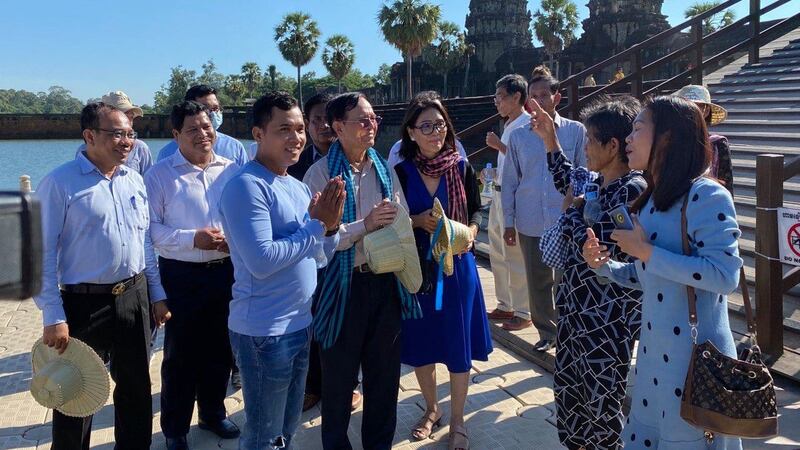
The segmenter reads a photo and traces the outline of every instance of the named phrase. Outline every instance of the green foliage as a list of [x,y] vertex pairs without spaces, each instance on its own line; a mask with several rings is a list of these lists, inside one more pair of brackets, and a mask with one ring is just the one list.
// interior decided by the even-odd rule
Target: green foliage
[[[710,16],[702,20],[703,26],[703,33],[708,34],[733,23],[735,19],[735,13],[731,10],[726,10]],[[684,14],[687,19],[704,13],[717,7],[722,3],[719,1],[701,1],[691,5],[685,10]]]
[[0,113],[35,114],[43,114],[79,113],[84,105],[80,100],[72,96],[70,91],[60,86],[51,86],[47,92],[41,92],[35,93],[23,90],[4,90],[0,89]]
[[[298,84],[302,87],[301,78],[301,67],[309,63],[317,51],[319,43],[318,41],[320,34],[316,21],[312,20],[308,14],[302,12],[288,13],[276,28],[274,38],[278,45],[279,50],[284,59],[288,61],[297,68],[297,76]],[[299,99],[302,104],[302,89],[298,89],[300,92]]]
[[183,68],[184,67],[180,65],[171,69],[170,78],[166,85],[162,85],[160,89],[154,94],[154,107],[157,112],[168,114],[171,110],[172,106],[182,101],[188,88],[197,83],[197,78],[196,71]]
[[534,34],[538,40],[542,42],[545,51],[549,56],[551,60],[555,54],[559,53],[567,46],[571,43],[575,36],[575,32],[579,24],[577,8],[576,4],[570,0],[542,0],[540,9],[533,16],[534,21],[532,26]]
[[339,90],[341,93],[341,81],[350,71],[355,61],[355,56],[354,47],[351,41],[345,35],[337,34],[330,37],[326,42],[322,55],[322,61],[331,76],[336,80],[339,85]]
[[379,66],[377,74],[372,77],[373,84],[386,85],[391,84],[391,72],[392,68],[388,63],[384,63]]
[[444,80],[444,84],[442,95],[447,97],[447,77],[450,71],[462,65],[465,61],[464,57],[466,50],[465,35],[455,23],[445,21],[439,24],[437,36],[433,43],[424,49],[422,55],[426,63],[437,73],[443,76]]

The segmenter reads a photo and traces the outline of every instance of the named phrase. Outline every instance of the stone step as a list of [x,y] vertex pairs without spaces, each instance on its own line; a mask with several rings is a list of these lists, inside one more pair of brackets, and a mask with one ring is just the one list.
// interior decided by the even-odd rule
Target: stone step
[[[800,86],[800,73],[792,75],[783,75],[773,76],[767,75],[760,77],[752,77],[751,79],[743,78],[735,78],[729,77],[723,78],[719,83],[708,84],[709,91],[712,93],[712,98],[715,98],[714,94],[717,90],[722,89],[753,87],[769,86],[774,87],[796,87]],[[800,67],[800,62],[797,63]]]
[[725,135],[729,132],[757,130],[765,132],[795,132],[800,130],[797,120],[756,120],[732,118],[729,118],[722,123],[712,128],[710,132]]
[[747,145],[743,144],[738,141],[731,141],[730,149],[734,158],[751,160],[755,164],[756,157],[760,154],[770,153],[777,154],[784,154],[787,160],[800,155],[800,149],[785,146],[773,145],[766,143],[762,143],[754,145]]
[[752,108],[741,107],[728,110],[728,120],[760,120],[764,119],[775,120],[779,120],[800,121],[800,109],[784,108],[765,109],[761,108]]
[[783,48],[781,49],[776,49],[769,58],[769,60],[784,59],[791,59],[800,57],[800,48]]
[[796,59],[790,59],[782,58],[776,59],[762,58],[759,63],[747,64],[743,66],[743,69],[754,69],[772,67],[784,67],[789,66],[796,67],[800,62],[800,58]]
[[729,97],[725,98],[715,98],[714,102],[719,104],[728,110],[741,109],[743,108],[748,109],[759,108],[763,110],[782,109],[792,109],[797,110],[800,106],[800,95],[795,96],[775,98],[748,97],[734,98]]
[[[751,197],[755,197],[755,188],[756,186],[755,173],[749,174],[740,172],[734,178],[734,191],[737,196],[742,195]],[[792,181],[786,181],[784,185],[783,197],[785,202],[800,203],[800,183]]]
[[737,72],[726,75],[726,78],[739,78],[756,77],[775,76],[800,73],[800,67],[793,64],[785,64],[787,65],[749,68],[744,68]]
[[767,150],[776,147],[783,147],[800,149],[800,129],[795,132],[777,132],[745,131],[734,131],[726,132],[725,134],[729,141],[738,145],[745,145],[759,147],[768,151],[761,150],[762,153],[774,152],[776,150]]
[[724,101],[728,99],[751,98],[759,98],[764,99],[792,97],[800,97],[800,87],[788,85],[748,85],[715,87],[710,90],[713,99],[717,102]]

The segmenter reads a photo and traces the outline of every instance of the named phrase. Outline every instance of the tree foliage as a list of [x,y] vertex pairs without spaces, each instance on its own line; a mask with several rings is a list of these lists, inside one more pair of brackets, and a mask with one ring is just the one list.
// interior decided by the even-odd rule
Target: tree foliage
[[462,65],[465,61],[464,57],[465,49],[465,35],[455,23],[445,21],[439,24],[438,29],[437,36],[433,43],[424,49],[422,55],[426,63],[437,73],[443,76],[443,86],[442,95],[447,97],[447,80],[449,72]]
[[302,105],[302,96],[301,67],[309,63],[318,50],[320,32],[316,23],[308,14],[301,12],[288,13],[276,28],[274,38],[277,43],[280,52],[284,59],[288,61],[297,68],[297,76],[299,100]]
[[378,22],[385,40],[402,52],[406,61],[406,73],[407,95],[409,100],[413,95],[412,80],[412,66],[413,58],[419,56],[424,48],[436,38],[438,26],[441,16],[441,9],[439,5],[434,5],[421,0],[396,0],[389,6],[383,4],[378,15]]
[[354,47],[350,39],[341,34],[337,34],[330,37],[326,42],[322,55],[322,61],[331,76],[337,81],[340,93],[341,91],[341,81],[350,71],[355,61],[355,54]]
[[533,16],[534,20],[532,26],[534,34],[539,41],[544,45],[544,51],[548,55],[552,66],[554,56],[562,51],[575,37],[575,32],[579,23],[576,3],[570,0],[542,0],[540,9]]
[[56,114],[79,113],[84,105],[80,100],[72,96],[70,91],[60,86],[52,86],[45,92],[41,92],[35,93],[24,90],[13,90],[15,89],[4,90],[0,89],[0,113],[33,114]]
[[[735,13],[731,10],[726,10],[710,16],[702,20],[703,26],[703,33],[708,34],[733,23],[735,19]],[[722,3],[719,1],[703,1],[692,4],[684,12],[685,18],[690,18],[704,13],[717,7]]]

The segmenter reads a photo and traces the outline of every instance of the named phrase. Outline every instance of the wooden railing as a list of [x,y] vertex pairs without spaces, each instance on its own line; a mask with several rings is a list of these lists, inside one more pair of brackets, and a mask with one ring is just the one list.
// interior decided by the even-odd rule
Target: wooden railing
[[[574,119],[578,118],[581,109],[601,95],[615,92],[619,85],[630,84],[630,95],[640,98],[667,90],[676,90],[690,81],[694,84],[702,84],[704,72],[716,70],[725,60],[745,51],[749,54],[749,63],[758,63],[761,43],[777,38],[800,25],[800,12],[778,22],[767,28],[762,30],[762,19],[764,15],[793,0],[777,0],[762,9],[760,0],[729,0],[706,12],[691,18],[676,26],[655,35],[609,58],[565,79],[561,85],[568,99],[567,105],[560,110],[561,114]],[[595,74],[609,67],[621,66],[629,62],[631,69],[628,75],[621,79],[583,96],[579,92],[580,85],[589,74]],[[703,35],[703,20],[713,16],[743,1],[749,1],[750,13],[739,20],[714,32]],[[704,54],[704,45],[720,40],[720,37],[746,25],[750,30],[749,37],[714,55],[709,56]],[[644,63],[646,52],[666,45],[669,39],[673,39],[680,33],[689,27],[691,39],[688,44],[652,62]],[[644,88],[646,77],[665,66],[685,62],[687,57],[691,59],[688,68],[648,89]]]
[[772,358],[778,358],[783,352],[783,297],[789,290],[800,282],[800,267],[795,267],[785,275],[779,253],[779,233],[777,208],[783,207],[784,182],[795,176],[800,175],[800,157],[795,157],[790,163],[784,163],[784,155],[776,154],[762,154],[757,156],[756,169],[756,221],[755,254],[756,315],[759,346]]

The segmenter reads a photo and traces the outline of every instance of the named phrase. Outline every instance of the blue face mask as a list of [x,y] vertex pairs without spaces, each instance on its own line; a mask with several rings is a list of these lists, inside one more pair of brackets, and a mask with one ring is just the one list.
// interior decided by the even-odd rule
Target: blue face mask
[[221,110],[217,111],[209,111],[209,119],[210,119],[215,130],[216,130],[220,127],[223,122],[223,114]]

